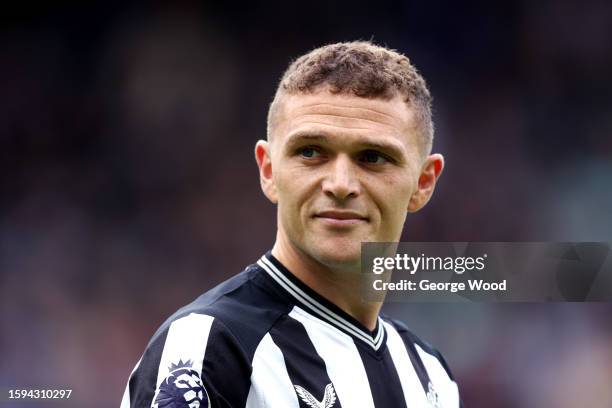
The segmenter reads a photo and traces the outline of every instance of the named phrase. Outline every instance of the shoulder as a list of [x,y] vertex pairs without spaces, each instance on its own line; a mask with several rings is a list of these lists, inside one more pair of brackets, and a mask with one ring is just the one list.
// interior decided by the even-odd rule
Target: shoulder
[[181,308],[166,320],[154,334],[130,378],[125,398],[131,402],[131,407],[150,404],[166,397],[164,393],[168,395],[179,392],[172,386],[178,373],[192,379],[193,385],[203,397],[215,402],[217,406],[239,406],[245,399],[248,392],[254,351],[276,320],[286,314],[290,305],[276,293],[267,276],[257,265],[251,265],[243,271],[200,296],[192,302]]
[[243,271],[201,295],[192,302],[181,308],[173,314],[162,324],[153,337],[152,341],[157,337],[168,331],[171,326],[184,326],[187,331],[205,326],[210,326],[211,336],[220,335],[223,339],[235,341],[246,353],[247,357],[251,357],[258,343],[278,318],[287,313],[291,306],[283,298],[276,295],[273,288],[269,284],[269,279],[257,264],[249,266]]

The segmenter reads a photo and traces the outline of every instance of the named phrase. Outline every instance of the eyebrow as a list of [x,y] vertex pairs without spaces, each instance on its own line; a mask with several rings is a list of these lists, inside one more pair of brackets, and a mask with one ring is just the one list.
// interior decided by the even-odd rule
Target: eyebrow
[[[375,140],[373,137],[365,137],[357,143],[360,148],[368,150],[369,149],[378,150],[389,155],[400,162],[405,158],[405,149],[397,142]],[[292,150],[296,146],[303,143],[318,143],[327,144],[331,143],[330,136],[323,131],[318,131],[314,132],[308,131],[299,131],[289,135],[287,142],[286,140],[285,149],[288,151]]]

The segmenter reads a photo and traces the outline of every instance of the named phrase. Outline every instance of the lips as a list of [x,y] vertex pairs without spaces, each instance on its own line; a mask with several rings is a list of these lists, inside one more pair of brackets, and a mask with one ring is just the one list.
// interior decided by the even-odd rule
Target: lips
[[332,210],[330,211],[326,211],[318,212],[314,217],[342,220],[367,220],[367,217],[363,216],[358,213],[350,211],[344,211]]
[[316,213],[315,218],[319,220],[332,227],[347,227],[364,222],[367,222],[368,218],[356,212],[350,211],[345,211],[331,210],[329,211],[323,211]]

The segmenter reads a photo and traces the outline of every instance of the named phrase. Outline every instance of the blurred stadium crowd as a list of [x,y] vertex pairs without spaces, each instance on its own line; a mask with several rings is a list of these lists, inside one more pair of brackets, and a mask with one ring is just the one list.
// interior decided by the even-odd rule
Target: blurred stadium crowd
[[[432,202],[420,213],[409,216],[404,234],[405,241],[612,241],[612,4],[604,1],[547,1],[540,2],[480,3],[381,1],[375,9],[366,1],[342,1],[319,8],[292,9],[284,3],[208,5],[184,2],[70,8],[45,6],[39,10],[18,9],[3,20],[0,41],[0,388],[61,387],[74,388],[71,404],[92,407],[118,406],[128,375],[154,330],[175,309],[239,270],[270,248],[275,234],[275,211],[260,192],[252,150],[257,139],[265,137],[265,116],[278,80],[291,58],[326,42],[368,38],[407,53],[428,81],[435,99],[436,138],[433,149],[446,155],[447,167]],[[612,407],[612,305],[604,304],[390,304],[386,311],[405,320],[416,332],[442,350],[455,372],[467,407]]]

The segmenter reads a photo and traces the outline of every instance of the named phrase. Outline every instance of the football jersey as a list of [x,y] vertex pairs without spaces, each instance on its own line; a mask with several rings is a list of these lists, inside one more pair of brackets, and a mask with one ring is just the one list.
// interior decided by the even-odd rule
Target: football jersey
[[441,354],[419,339],[401,323],[379,315],[374,331],[370,331],[358,321],[300,281],[268,252],[257,262],[176,312],[157,330],[130,376],[120,408],[178,407],[245,408],[361,408],[384,407],[455,408],[461,405],[457,386]]

